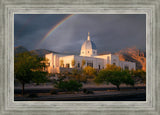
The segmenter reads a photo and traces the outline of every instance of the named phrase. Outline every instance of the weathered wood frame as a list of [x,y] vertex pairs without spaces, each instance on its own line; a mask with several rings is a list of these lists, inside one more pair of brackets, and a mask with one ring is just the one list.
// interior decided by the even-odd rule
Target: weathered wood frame
[[[18,115],[47,114],[47,115],[54,114],[61,114],[65,115],[72,114],[96,114],[119,115],[160,115],[160,70],[160,32],[160,8],[160,1],[158,0],[95,0],[43,0],[0,0],[0,66],[0,113],[5,115],[14,114]],[[29,14],[27,13],[38,14],[146,14],[146,52],[147,58],[147,75],[146,94],[147,96],[146,101],[73,101],[69,101],[65,102],[59,101],[14,101],[14,38],[14,14]]]

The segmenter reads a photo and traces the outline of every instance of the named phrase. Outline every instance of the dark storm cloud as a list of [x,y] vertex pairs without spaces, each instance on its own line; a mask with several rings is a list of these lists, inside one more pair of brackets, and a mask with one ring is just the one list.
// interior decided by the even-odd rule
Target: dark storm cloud
[[68,15],[15,15],[15,46],[22,45],[29,49],[41,48],[45,49],[49,49],[55,51],[66,52],[79,52],[82,44],[87,38],[87,33],[90,32],[91,38],[96,44],[98,49],[98,51],[102,52],[106,50],[109,51],[117,51],[123,48],[135,46],[141,49],[145,49],[146,45],[145,21],[145,15],[141,14],[122,14],[117,15],[115,14],[108,14],[104,15],[100,14],[95,15],[91,14],[85,15],[80,14],[82,15],[74,15],[62,24],[46,39],[38,46],[37,45],[40,41],[51,28],[67,16]]
[[20,14],[16,14],[14,20],[14,32],[15,46],[17,46],[21,45],[29,49],[33,49],[37,48],[35,46],[47,32],[48,31],[50,30],[52,26],[59,22],[59,20],[60,20],[67,16],[65,15],[61,15],[57,17],[57,15],[50,15],[46,14],[42,15],[38,14]]

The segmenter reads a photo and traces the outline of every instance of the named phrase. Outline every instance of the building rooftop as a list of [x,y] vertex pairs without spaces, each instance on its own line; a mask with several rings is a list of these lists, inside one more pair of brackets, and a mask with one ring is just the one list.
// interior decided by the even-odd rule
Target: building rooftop
[[83,44],[81,48],[81,50],[89,49],[93,49],[97,50],[95,43],[90,39],[90,36],[88,32],[88,38]]

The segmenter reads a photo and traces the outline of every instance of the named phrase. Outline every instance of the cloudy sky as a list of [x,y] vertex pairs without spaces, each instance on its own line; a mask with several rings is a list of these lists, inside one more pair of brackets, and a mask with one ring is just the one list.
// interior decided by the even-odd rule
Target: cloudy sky
[[121,49],[131,47],[136,47],[140,49],[145,50],[146,46],[146,18],[145,14],[78,14],[74,15],[66,14],[15,14],[14,19],[14,40],[15,46],[25,46],[28,50],[41,49],[46,49],[59,52],[67,52],[72,53],[79,52],[82,44],[87,38],[88,32],[90,32],[91,39],[96,45],[99,53],[104,51],[115,52]]

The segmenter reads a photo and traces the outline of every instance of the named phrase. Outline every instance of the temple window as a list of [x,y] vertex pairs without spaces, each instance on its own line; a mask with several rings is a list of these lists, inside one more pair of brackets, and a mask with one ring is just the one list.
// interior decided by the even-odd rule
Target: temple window
[[78,63],[77,67],[79,68],[80,67],[80,63]]
[[99,66],[99,71],[101,68],[99,64]]
[[66,68],[69,68],[70,66],[70,64],[66,64]]
[[93,67],[93,62],[87,62],[87,66]]
[[113,59],[113,65],[116,65],[116,59]]
[[125,70],[129,70],[129,67],[127,66],[125,66]]

